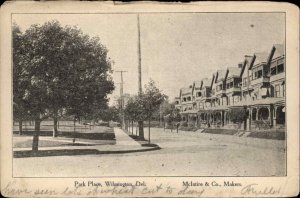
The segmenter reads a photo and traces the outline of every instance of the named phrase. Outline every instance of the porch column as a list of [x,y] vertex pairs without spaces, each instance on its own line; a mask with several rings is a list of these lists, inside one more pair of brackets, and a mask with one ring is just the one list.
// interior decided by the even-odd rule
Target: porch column
[[260,106],[256,108],[257,110],[256,120],[261,120],[260,111],[261,106],[260,108]]
[[225,112],[223,109],[221,112],[221,120],[222,126],[224,126],[225,118],[224,116]]
[[274,106],[271,104],[269,108],[270,108],[269,111],[270,115],[269,113],[270,125],[272,129],[273,127],[273,119],[274,111],[273,113],[274,109]]
[[273,127],[276,128],[277,124],[277,108],[278,110],[279,106],[274,106],[273,109]]
[[249,130],[251,130],[251,126],[252,122],[251,124],[252,116],[252,109],[253,108],[249,107],[249,112],[248,123],[247,127],[249,128],[247,130],[251,131]]

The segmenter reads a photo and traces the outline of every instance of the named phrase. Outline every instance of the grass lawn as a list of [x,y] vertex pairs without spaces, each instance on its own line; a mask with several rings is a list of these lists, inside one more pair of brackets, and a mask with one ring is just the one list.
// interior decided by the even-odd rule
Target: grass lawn
[[[96,126],[92,127],[76,123],[75,134],[73,123],[68,121],[61,121],[59,126],[58,131],[57,137],[53,138],[53,122],[47,121],[42,121],[39,142],[39,147],[49,147],[72,146],[80,146],[103,145],[111,145],[116,143],[115,136],[113,128],[104,126]],[[32,138],[34,131],[34,125],[30,125],[27,123],[23,125],[23,130],[22,135],[19,135],[19,126],[14,124],[13,131],[13,148],[30,148],[32,145]],[[73,139],[75,136],[75,142],[73,145]]]
[[[67,146],[72,146],[72,141],[70,138],[70,143],[66,142],[54,140],[39,140],[39,147],[50,147]],[[13,141],[13,147],[16,148],[30,148],[32,145],[32,140],[30,139],[26,139],[22,141]],[[76,143],[75,141],[74,147],[75,146],[89,146],[86,144]]]
[[251,132],[248,137],[260,138],[267,139],[284,140],[285,140],[285,136],[286,134],[285,132],[271,131],[260,131],[258,132]]
[[[114,140],[94,140],[80,139],[76,138],[74,145],[73,142],[73,138],[55,137],[57,138],[45,137],[41,137],[39,140],[39,147],[49,147],[78,146],[84,146],[103,145],[113,145],[117,142]],[[32,137],[24,136],[14,136],[13,139],[13,148],[31,148],[32,146]]]
[[[73,138],[73,137],[77,138],[95,140],[114,140],[115,138],[113,128],[104,126],[93,126],[91,127],[89,126],[76,123],[75,129],[75,133],[73,124],[68,122],[68,123],[61,121],[58,129],[58,133],[57,136],[60,137]],[[53,126],[49,121],[47,122],[42,122],[40,132],[40,136],[52,136],[53,134]],[[32,125],[24,124],[23,129],[22,135],[25,136],[33,136],[34,129],[34,125]],[[19,127],[18,125],[14,125],[13,130],[13,134],[18,136],[19,132]]]

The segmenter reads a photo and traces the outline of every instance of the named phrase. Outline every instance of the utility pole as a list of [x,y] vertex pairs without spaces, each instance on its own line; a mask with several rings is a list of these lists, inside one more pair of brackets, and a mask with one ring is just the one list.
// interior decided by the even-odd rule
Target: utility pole
[[122,129],[125,129],[125,122],[124,109],[124,105],[123,90],[123,83],[124,85],[123,78],[123,72],[127,72],[128,71],[121,70],[120,71],[116,71],[114,72],[119,72],[121,75],[120,91],[120,108],[121,120],[122,124],[121,122]]
[[[142,76],[141,59],[141,51],[140,34],[140,25],[139,14],[137,14],[137,29],[138,33],[137,44],[138,65],[138,95],[140,96],[142,93]],[[139,137],[140,139],[144,139],[144,133],[143,120],[139,120],[138,123],[139,133]]]
[[137,22],[138,38],[138,42],[137,40],[138,47],[137,45],[138,49],[138,90],[139,96],[142,92],[142,78],[141,63],[141,51],[140,36],[140,27],[139,14],[137,14]]

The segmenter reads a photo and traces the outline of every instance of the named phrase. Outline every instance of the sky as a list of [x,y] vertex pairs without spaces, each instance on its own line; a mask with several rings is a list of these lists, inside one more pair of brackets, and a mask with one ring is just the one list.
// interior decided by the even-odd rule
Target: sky
[[[150,78],[154,80],[159,88],[165,94],[169,96],[170,102],[178,95],[180,88],[187,87],[195,81],[199,81],[206,77],[210,78],[217,69],[225,69],[228,67],[237,67],[238,63],[243,61],[245,55],[252,55],[256,52],[269,52],[273,44],[281,43],[285,43],[285,18],[283,13],[146,13],[141,13],[140,18],[141,50],[142,68],[142,82],[143,86],[148,82]],[[100,42],[108,48],[108,55],[114,62],[112,67],[113,71],[122,70],[128,71],[123,74],[124,82],[124,93],[137,94],[138,88],[138,65],[137,42],[138,38],[137,27],[137,14],[14,14],[12,20],[20,26],[23,32],[33,24],[42,24],[47,21],[53,20],[57,20],[63,25],[78,26],[85,33],[92,37],[96,36],[100,38]],[[111,105],[115,103],[120,93],[120,73],[114,72],[112,75],[116,88],[113,94],[109,95]]]

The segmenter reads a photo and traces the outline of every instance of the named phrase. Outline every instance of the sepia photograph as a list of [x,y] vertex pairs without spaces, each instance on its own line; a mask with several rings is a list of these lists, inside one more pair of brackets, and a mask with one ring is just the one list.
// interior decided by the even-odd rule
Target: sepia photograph
[[[299,64],[288,64],[286,58],[290,56],[287,49],[287,11],[209,11],[145,11],[108,11],[90,12],[12,12],[8,23],[11,47],[10,55],[11,66],[9,70],[11,79],[4,83],[11,88],[9,96],[11,113],[7,113],[11,131],[4,131],[11,148],[11,177],[17,179],[47,179],[70,178],[73,189],[69,186],[61,195],[56,191],[46,190],[34,195],[63,196],[134,196],[139,187],[145,187],[141,192],[142,196],[167,196],[172,187],[157,183],[156,190],[150,190],[148,179],[179,179],[180,191],[168,196],[205,196],[205,187],[239,188],[240,196],[280,196],[282,187],[274,186],[256,189],[256,183],[245,183],[237,178],[265,178],[277,180],[288,176],[288,137],[300,131],[288,131],[288,125],[296,124],[288,120],[287,113],[295,109],[287,107],[288,85],[287,73]],[[3,187],[6,195],[20,196],[34,193],[27,189],[17,190],[13,181]],[[80,193],[89,188],[94,188],[93,193]],[[228,178],[218,181],[209,179],[220,177]],[[298,94],[299,88],[295,83],[294,91]],[[206,177],[210,182],[198,180]],[[1,80],[1,95],[4,86]]]

